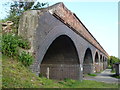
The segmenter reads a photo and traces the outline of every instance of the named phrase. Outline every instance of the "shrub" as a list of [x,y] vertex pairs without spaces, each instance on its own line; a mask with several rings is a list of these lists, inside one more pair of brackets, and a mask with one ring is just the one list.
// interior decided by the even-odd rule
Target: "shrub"
[[18,58],[18,60],[22,62],[25,66],[30,66],[28,65],[32,64],[33,60],[33,57],[28,53],[24,52],[20,53],[20,56],[19,54],[18,50],[19,51],[17,47],[20,47],[25,49],[29,49],[30,47],[30,43],[26,40],[25,40],[21,37],[14,34],[9,34],[11,33],[7,34],[3,34],[2,39],[1,37],[2,42],[2,46],[1,49],[2,47],[2,52],[3,54],[14,58],[14,57]]
[[21,37],[14,34],[8,33],[7,34],[3,34],[1,39],[2,43],[2,48],[1,46],[2,50],[2,53],[8,56],[9,56],[13,57],[18,56],[18,48],[16,47],[20,47],[24,49],[30,49],[30,43],[26,40],[25,40]]
[[112,68],[110,69],[114,69],[114,65],[115,63],[119,63],[120,61],[120,59],[114,56],[110,56],[108,60],[108,66]]
[[30,49],[30,44],[28,40],[26,40],[19,36],[18,39],[18,46],[24,49]]
[[17,55],[18,53],[18,48],[17,50],[18,42],[14,34],[3,34],[1,40],[2,38],[2,53],[8,56],[12,56],[12,57]]
[[33,57],[28,53],[27,53],[24,51],[19,55],[18,60],[22,62],[24,66],[30,66],[31,65],[33,61]]

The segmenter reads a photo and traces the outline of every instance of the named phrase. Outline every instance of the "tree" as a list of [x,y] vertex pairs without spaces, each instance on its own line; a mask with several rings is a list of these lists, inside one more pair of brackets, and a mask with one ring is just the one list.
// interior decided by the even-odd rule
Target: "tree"
[[120,61],[120,59],[114,56],[110,56],[110,64],[112,64],[119,63]]
[[120,61],[120,59],[114,56],[110,56],[108,60],[108,64],[111,68],[112,66],[112,70],[113,68],[115,63],[119,63]]
[[[8,16],[6,20],[13,21],[14,25],[13,24],[13,28],[17,30],[18,28],[19,21],[20,17],[22,14],[24,12],[28,10],[37,9],[39,9],[46,5],[47,5],[47,3],[43,3],[37,2],[36,6],[35,4],[34,6],[35,2],[26,2],[28,1],[21,2],[21,0],[18,1],[13,1],[15,2],[11,3],[10,7],[10,11]],[[32,7],[33,7],[33,8],[32,9]]]

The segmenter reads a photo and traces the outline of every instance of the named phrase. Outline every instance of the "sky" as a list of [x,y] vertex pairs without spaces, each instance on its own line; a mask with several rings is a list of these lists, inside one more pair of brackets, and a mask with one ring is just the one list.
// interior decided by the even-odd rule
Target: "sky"
[[[107,52],[110,55],[118,57],[118,2],[116,1],[108,2],[110,1],[102,2],[97,2],[99,1],[95,2],[95,1],[90,2],[86,1],[87,2],[83,2],[76,0],[78,1],[71,1],[73,2],[67,1],[63,1],[63,2],[68,9],[75,13],[78,17],[88,29],[101,45]],[[0,3],[0,19],[2,19],[6,17],[6,12],[4,12],[9,10],[9,6],[4,6],[3,8],[2,3]],[[58,2],[59,1],[49,2],[48,1],[49,5],[49,6],[54,4]],[[45,0],[40,0],[41,2],[45,2]],[[59,0],[61,1],[63,0]]]

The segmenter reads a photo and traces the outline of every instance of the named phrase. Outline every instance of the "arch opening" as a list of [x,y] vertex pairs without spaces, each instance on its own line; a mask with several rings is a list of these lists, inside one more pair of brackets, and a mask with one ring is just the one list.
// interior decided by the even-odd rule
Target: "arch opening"
[[100,58],[100,69],[102,72],[103,68],[103,58],[101,53]]
[[95,57],[95,72],[100,72],[100,70],[99,59],[98,52],[96,52]]
[[99,61],[99,57],[97,52],[96,51],[95,58],[95,63],[98,63]]
[[100,62],[102,63],[103,62],[102,55],[100,55]]
[[105,69],[105,57],[103,55],[103,69]]
[[83,74],[93,73],[93,62],[92,53],[90,49],[88,48],[85,53],[84,57],[83,66]]
[[107,67],[107,58],[105,56],[104,59],[103,64],[105,70]]
[[40,65],[40,74],[41,74],[46,77],[53,79],[64,80],[62,79],[69,78],[78,80],[80,76],[79,77],[80,73],[80,68],[79,64],[80,65],[78,56],[76,48],[73,42],[69,37],[65,35],[60,35],[62,36],[57,37],[52,43],[49,47]]

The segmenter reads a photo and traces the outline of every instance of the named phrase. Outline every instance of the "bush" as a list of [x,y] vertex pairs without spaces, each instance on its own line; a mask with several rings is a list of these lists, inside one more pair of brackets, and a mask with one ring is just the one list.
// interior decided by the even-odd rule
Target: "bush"
[[2,43],[2,53],[8,56],[15,57],[13,56],[18,56],[18,48],[16,47],[20,47],[24,49],[30,49],[30,43],[26,40],[25,40],[21,37],[14,34],[8,33],[10,34],[3,34],[2,39],[1,37],[2,41],[1,39]]
[[8,56],[14,57],[15,56],[18,54],[18,48],[17,50],[18,42],[14,34],[3,34],[2,39],[2,53]]
[[20,47],[25,49],[29,49],[30,47],[30,43],[26,40],[25,40],[21,37],[14,34],[9,34],[11,33],[7,34],[3,34],[2,39],[1,37],[2,44],[2,48],[1,46],[2,50],[2,52],[5,56],[6,55],[10,57],[11,57],[15,58],[14,57],[18,58],[18,60],[22,62],[25,66],[30,66],[28,65],[32,64],[33,60],[33,57],[28,53],[24,52],[20,53],[20,56],[19,54],[18,50],[19,52],[18,47]]
[[33,57],[28,53],[27,53],[24,51],[19,55],[18,60],[22,62],[24,66],[30,66],[31,65],[33,61]]
[[19,36],[18,39],[18,46],[24,49],[30,49],[30,44],[28,40],[24,40],[23,38]]
[[120,59],[114,56],[110,56],[108,63],[110,64],[114,64],[120,62]]
[[110,69],[114,69],[114,65],[115,63],[119,63],[120,61],[120,59],[114,56],[110,56],[108,60],[108,66],[112,68]]

